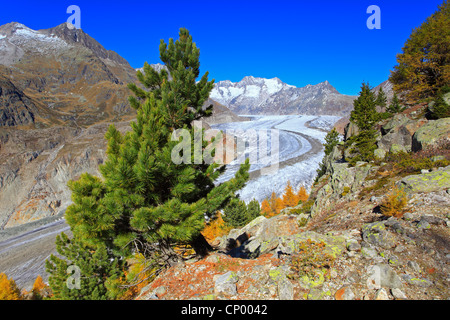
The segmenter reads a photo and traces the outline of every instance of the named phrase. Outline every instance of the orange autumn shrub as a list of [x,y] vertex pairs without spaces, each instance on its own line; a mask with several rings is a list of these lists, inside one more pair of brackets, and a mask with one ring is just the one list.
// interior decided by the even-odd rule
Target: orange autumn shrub
[[402,217],[406,206],[408,201],[406,193],[401,189],[396,186],[394,186],[383,202],[380,206],[381,212],[384,216],[390,217],[394,217],[398,218]]
[[213,220],[206,224],[204,230],[200,233],[205,237],[206,241],[210,242],[214,241],[217,237],[221,237],[229,232],[229,227],[227,227],[224,221],[220,212],[218,212],[217,217],[217,218]]

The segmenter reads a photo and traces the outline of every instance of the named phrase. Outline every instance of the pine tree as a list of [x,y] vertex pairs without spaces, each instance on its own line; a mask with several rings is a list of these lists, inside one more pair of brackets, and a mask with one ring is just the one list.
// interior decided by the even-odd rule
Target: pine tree
[[379,114],[376,110],[376,99],[374,94],[371,90],[369,84],[363,83],[362,85],[360,94],[354,102],[354,108],[350,115],[350,121],[354,122],[359,127],[359,133],[346,141],[346,147],[351,148],[351,152],[356,155],[347,160],[352,164],[356,163],[358,161],[371,161],[374,157],[374,151],[376,148],[376,134],[375,125],[380,118]]
[[254,199],[250,201],[247,206],[247,221],[244,223],[247,224],[261,215],[261,207],[258,201]]
[[251,221],[256,218],[261,214],[260,206],[257,200],[250,201],[248,205],[244,201],[234,197],[224,209],[224,216],[223,218],[226,224],[232,228],[239,228],[244,226]]
[[380,87],[377,96],[376,101],[376,105],[382,107],[380,108],[385,108],[387,104],[387,99],[386,95],[383,90],[382,87]]
[[358,127],[361,131],[373,129],[374,125],[379,119],[376,109],[377,102],[375,96],[370,87],[368,83],[367,84],[363,82],[361,87],[361,91],[358,97],[354,102],[354,108],[350,115],[350,121],[354,122]]
[[100,300],[115,299],[118,295],[118,291],[114,291],[114,285],[122,275],[122,268],[123,262],[119,257],[115,256],[108,251],[105,246],[94,249],[85,245],[75,238],[69,240],[68,236],[63,233],[56,237],[56,249],[59,255],[66,258],[62,259],[52,254],[46,262],[46,270],[49,274],[49,283],[55,300]]
[[76,240],[80,241],[79,249],[83,246],[116,256],[128,257],[139,252],[152,261],[157,257],[162,265],[176,263],[181,258],[174,250],[174,246],[191,245],[199,255],[205,255],[210,248],[201,233],[205,225],[205,216],[214,217],[216,212],[224,207],[237,191],[243,187],[248,179],[249,162],[243,163],[234,178],[217,186],[213,183],[226,168],[216,163],[208,164],[203,160],[199,163],[175,163],[172,159],[172,152],[179,142],[172,139],[174,130],[185,129],[191,134],[191,160],[206,148],[206,139],[201,139],[200,151],[196,148],[195,139],[203,136],[204,132],[195,130],[193,122],[211,114],[212,106],[203,108],[215,81],[208,81],[208,72],[199,79],[199,50],[186,29],[180,29],[178,41],[170,39],[168,45],[161,39],[160,56],[167,69],[156,72],[146,62],[143,73],[139,71],[137,76],[142,85],[130,84],[129,88],[134,93],[129,102],[137,111],[137,119],[131,123],[132,131],[122,134],[112,124],[104,137],[108,140],[107,159],[100,169],[103,179],[84,173],[78,181],[69,182],[73,203],[66,211],[66,219]]
[[334,148],[339,142],[339,134],[335,128],[332,129],[332,130],[328,132],[325,138],[325,144],[323,144],[324,148],[324,153],[325,153],[324,157],[319,165],[319,167],[317,170],[317,175],[315,179],[315,183],[316,182],[325,174],[326,170],[326,164],[325,166],[327,156],[332,153],[332,152]]
[[429,97],[435,97],[442,87],[450,84],[450,6],[448,0],[445,0],[435,13],[426,19],[422,25],[413,31],[403,47],[401,54],[397,55],[397,60],[398,64],[394,69],[389,80],[393,83],[394,91],[398,93],[403,93],[405,98],[408,102],[413,103]]
[[402,107],[401,106],[400,101],[396,93],[394,93],[393,98],[390,105],[388,106],[387,111],[393,114],[394,114],[398,113],[402,111]]
[[339,143],[339,134],[335,128],[334,128],[326,135],[325,139],[325,143],[324,145],[323,143],[325,156],[330,155],[333,150],[335,146]]
[[426,111],[426,115],[427,119],[433,120],[450,117],[450,106],[446,101],[444,98],[444,95],[450,92],[450,86],[445,86],[440,89],[440,90],[437,96],[433,102],[429,103]]

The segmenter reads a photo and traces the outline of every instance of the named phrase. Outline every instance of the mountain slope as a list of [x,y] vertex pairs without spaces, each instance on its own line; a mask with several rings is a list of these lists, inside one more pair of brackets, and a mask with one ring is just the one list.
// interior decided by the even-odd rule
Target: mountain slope
[[[19,23],[12,22],[0,27],[0,74],[7,78],[18,90],[23,92],[31,101],[26,105],[30,108],[34,105],[34,120],[36,127],[44,127],[66,124],[85,127],[98,122],[121,118],[132,115],[133,111],[128,105],[127,99],[129,92],[126,84],[136,79],[134,70],[127,61],[114,52],[107,50],[95,40],[80,29],[76,29],[70,24],[65,23],[54,28],[41,30],[33,30]],[[0,125],[22,124],[6,119],[0,120]]]
[[414,150],[415,140],[427,140],[427,148],[417,152],[399,154],[396,159],[393,154],[377,161],[359,162],[354,167],[345,161],[346,145],[342,142],[336,145],[330,154],[324,157],[325,174],[313,185],[308,200],[295,207],[283,209],[280,214],[269,218],[260,216],[241,228],[214,239],[215,250],[205,258],[192,259],[165,270],[139,292],[138,300],[176,299],[233,300],[417,300],[445,300],[450,298],[448,287],[450,251],[450,216],[448,210],[450,203],[450,155],[449,151],[450,119],[428,120],[417,116],[425,107],[422,103],[379,123],[379,135],[384,137],[376,143],[379,148],[384,148],[383,138],[391,139],[399,135],[409,135],[411,139],[399,139],[402,148]]
[[[0,229],[8,228],[54,215],[64,211],[71,202],[71,194],[66,182],[78,177],[83,172],[99,175],[98,166],[105,160],[106,142],[104,136],[110,123],[114,122],[117,128],[123,132],[130,130],[129,121],[134,120],[136,112],[129,106],[128,97],[131,93],[127,87],[127,83],[136,81],[136,72],[127,61],[114,52],[107,50],[92,37],[66,23],[53,28],[35,31],[19,23],[11,23],[0,26]],[[205,120],[207,124],[244,120],[210,98],[205,105],[214,104],[212,117]]]
[[272,114],[286,115],[293,114],[326,115],[346,115],[351,111],[355,97],[340,94],[328,81],[323,82],[316,85],[310,85],[300,88],[287,84],[276,78],[271,79],[257,78],[250,76],[243,78],[240,82],[234,83],[230,81],[221,81],[217,83],[211,94],[211,98],[223,104],[237,114],[250,114],[254,115],[261,114],[267,115]]

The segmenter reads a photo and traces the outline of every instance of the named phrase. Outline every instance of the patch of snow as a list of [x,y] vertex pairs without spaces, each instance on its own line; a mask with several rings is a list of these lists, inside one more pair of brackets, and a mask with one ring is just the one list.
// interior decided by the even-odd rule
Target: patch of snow
[[227,98],[233,99],[234,98],[244,93],[244,89],[243,88],[239,88],[230,87],[227,91]]
[[248,97],[252,98],[256,98],[260,95],[261,89],[259,86],[253,85],[249,85],[245,87],[245,96]]
[[267,89],[267,92],[271,95],[280,91],[283,87],[283,85],[278,79],[274,78],[275,79],[264,79],[264,82]]
[[38,31],[33,30],[21,24],[17,24],[16,28],[14,32],[8,39],[10,43],[23,49],[32,51],[37,52],[43,54],[48,54],[56,50],[72,47],[62,39],[56,36],[50,36],[42,33]]

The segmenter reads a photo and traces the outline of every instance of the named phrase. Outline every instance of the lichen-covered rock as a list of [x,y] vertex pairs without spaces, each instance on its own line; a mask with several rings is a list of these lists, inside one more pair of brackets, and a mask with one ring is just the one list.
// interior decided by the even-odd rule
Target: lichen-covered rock
[[332,163],[326,173],[330,176],[329,183],[325,185],[319,190],[314,204],[311,209],[311,215],[312,217],[319,212],[330,208],[335,201],[339,199],[344,195],[348,195],[348,197],[355,197],[356,194],[360,189],[367,176],[377,168],[376,167],[365,162],[359,162],[353,167],[349,167],[349,163]]
[[450,188],[450,166],[447,167],[438,170],[418,175],[412,175],[405,177],[399,181],[399,185],[404,188],[405,191],[413,193],[426,192],[434,192]]
[[395,246],[395,240],[390,232],[386,231],[386,225],[382,222],[373,222],[375,223],[365,224],[362,228],[363,240],[366,242],[371,244],[375,246],[387,249],[391,248]]
[[351,121],[345,126],[344,131],[344,140],[346,140],[353,136],[357,135],[359,133],[359,129],[357,125],[353,122]]
[[386,151],[386,150],[379,148],[378,148],[374,151],[374,155],[376,159],[381,160],[385,158],[387,152]]
[[287,279],[283,279],[283,280],[279,282],[277,287],[278,291],[278,296],[279,300],[293,300],[294,298],[294,291],[293,284]]
[[405,146],[400,144],[395,144],[395,143],[391,145],[389,152],[393,154],[395,154],[403,152],[407,153],[407,150]]
[[412,138],[415,132],[428,121],[424,120],[413,120],[409,118],[403,114],[397,114],[381,127],[382,136],[377,143],[378,148],[388,151],[395,145],[394,150],[399,148],[403,149],[407,152],[411,151],[412,147]]
[[235,272],[229,271],[226,273],[216,277],[215,281],[214,292],[215,294],[219,294],[221,293],[232,296],[236,295],[237,291],[236,284],[238,282],[238,278]]
[[379,264],[368,267],[368,274],[369,276],[367,280],[367,285],[369,289],[381,289],[382,287],[391,289],[396,288],[403,288],[403,283],[401,279],[393,269],[389,265],[385,264]]
[[256,219],[241,229],[232,230],[226,239],[229,248],[230,243],[234,243],[234,247],[230,248],[229,252],[233,257],[255,258],[275,250],[279,245],[279,238],[281,237],[294,235],[300,232],[300,227],[298,223],[297,216],[293,215],[286,215],[280,214],[269,219],[262,217]]
[[312,231],[305,231],[291,236],[279,237],[279,243],[285,247],[291,248],[294,253],[297,249],[300,243],[309,240],[319,243],[324,243],[325,245],[323,252],[325,254],[329,254],[335,258],[339,255],[346,250],[346,243],[347,239],[343,236],[340,235],[322,234]]
[[427,147],[436,145],[436,143],[440,141],[445,139],[450,140],[450,118],[443,118],[441,119],[429,121],[419,129],[415,132],[412,138],[412,151],[419,151]]

